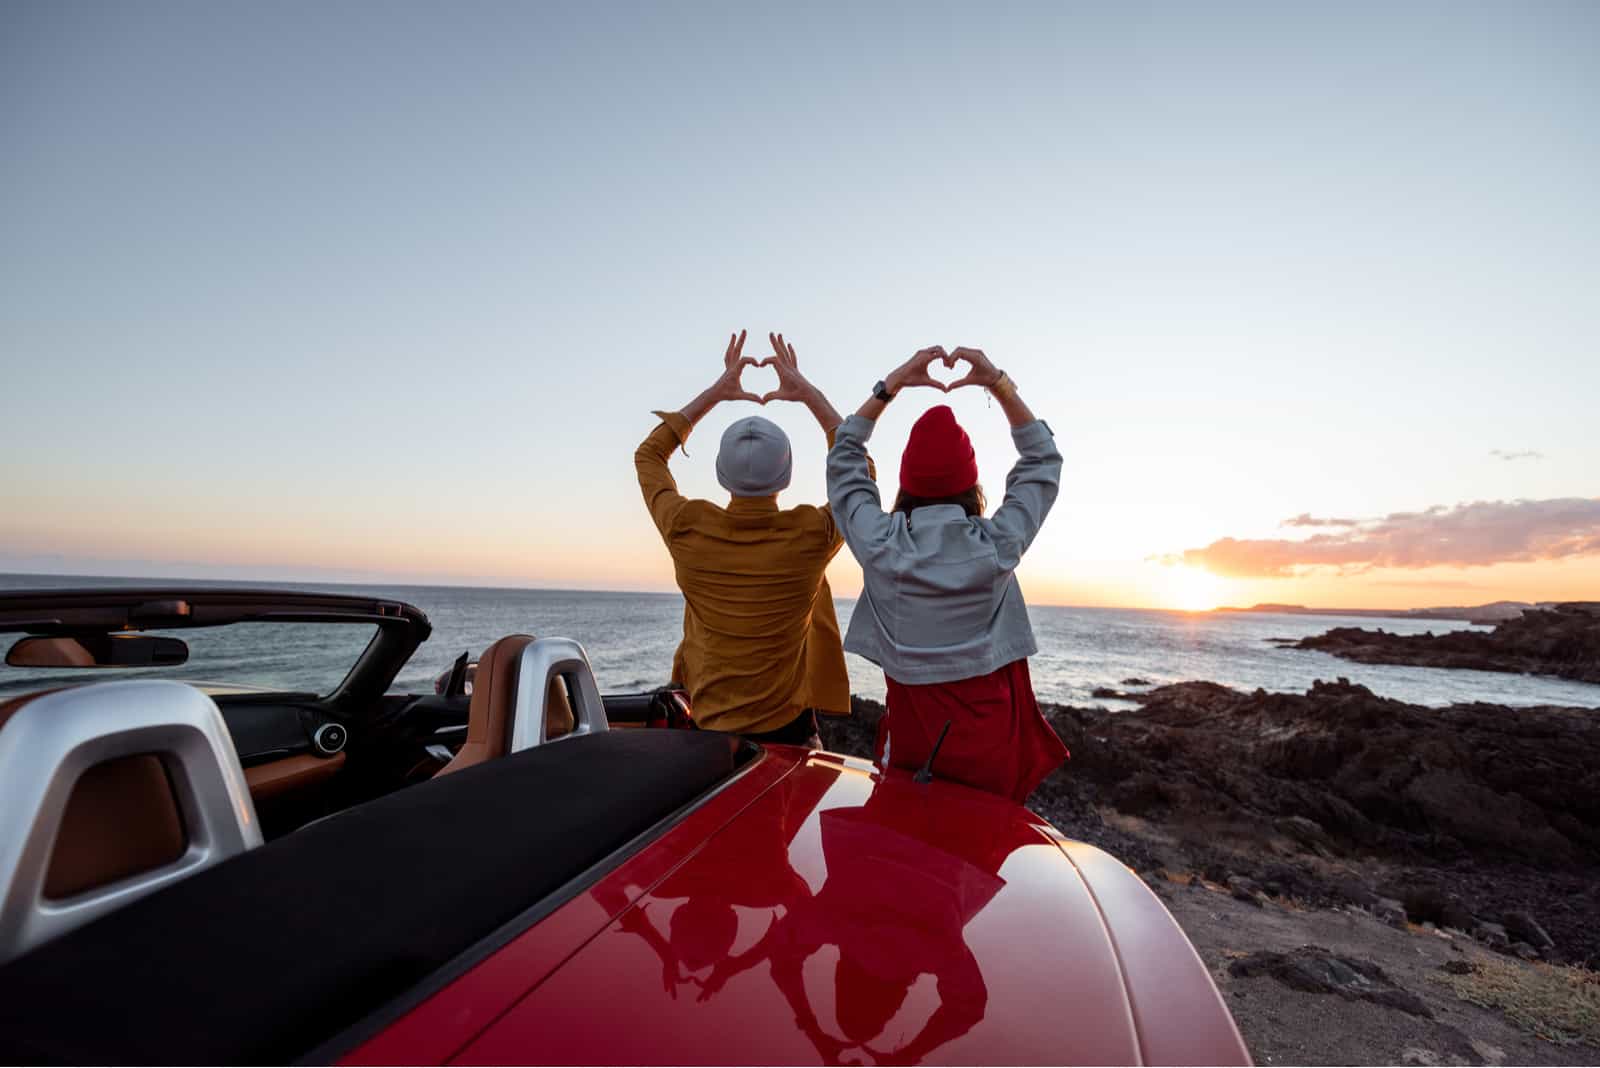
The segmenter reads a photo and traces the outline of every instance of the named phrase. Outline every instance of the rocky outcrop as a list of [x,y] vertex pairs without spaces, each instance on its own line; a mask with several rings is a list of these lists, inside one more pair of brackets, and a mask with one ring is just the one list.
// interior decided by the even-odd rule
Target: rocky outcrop
[[1399,635],[1380,630],[1344,626],[1299,641],[1292,647],[1318,650],[1361,663],[1408,665],[1550,675],[1600,684],[1600,602],[1572,602],[1532,611],[1498,624],[1492,632],[1457,631],[1439,635]]
[[1352,1000],[1366,1001],[1429,1019],[1434,1014],[1417,995],[1403,989],[1379,966],[1373,962],[1336,955],[1319,946],[1307,945],[1287,953],[1257,952],[1233,961],[1229,966],[1229,973],[1236,978],[1269,976],[1294,989],[1310,993],[1334,994]]
[[1244,693],[1206,682],[1181,683],[1132,696],[1143,708],[1127,712],[1061,708],[1051,718],[1074,755],[1065,772],[1120,809],[1138,815],[1181,814],[1185,819],[1254,824],[1329,853],[1381,852],[1395,857],[1449,862],[1467,857],[1560,865],[1600,864],[1600,714],[1590,710],[1557,708],[1516,709],[1478,703],[1434,710],[1378,697],[1366,688],[1343,680],[1316,683],[1306,694]]

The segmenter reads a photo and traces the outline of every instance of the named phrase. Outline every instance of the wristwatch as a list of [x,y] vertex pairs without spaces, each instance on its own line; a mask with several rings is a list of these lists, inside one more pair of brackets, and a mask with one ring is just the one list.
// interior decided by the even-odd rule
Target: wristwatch
[[877,399],[885,403],[890,402],[896,395],[888,390],[885,380],[879,380],[873,387],[873,396]]

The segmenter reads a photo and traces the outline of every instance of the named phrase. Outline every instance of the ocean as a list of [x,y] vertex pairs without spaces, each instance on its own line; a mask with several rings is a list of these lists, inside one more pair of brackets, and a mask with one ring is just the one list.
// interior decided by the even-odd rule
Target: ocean
[[[1040,701],[1120,707],[1127,703],[1094,699],[1091,690],[1137,677],[1155,684],[1204,679],[1240,689],[1301,692],[1318,679],[1348,678],[1386,697],[1434,707],[1474,700],[1516,706],[1555,704],[1600,708],[1600,686],[1544,677],[1476,671],[1359,664],[1314,651],[1279,648],[1267,639],[1304,637],[1341,625],[1376,627],[1403,634],[1471,628],[1467,623],[1413,619],[1235,613],[1198,614],[1157,610],[1036,606],[1029,608],[1040,651],[1029,663]],[[603,692],[637,691],[666,683],[681,628],[682,599],[675,594],[427,586],[188,582],[172,580],[0,575],[0,591],[64,587],[193,585],[296,589],[359,594],[404,601],[425,611],[434,632],[394,682],[395,692],[431,692],[433,679],[464,650],[476,654],[500,636],[518,632],[571,637],[584,644]],[[190,661],[178,668],[140,670],[138,674],[321,692],[334,688],[370,636],[370,628],[298,624],[254,624],[176,633],[190,643]],[[0,694],[19,692],[45,684],[84,681],[91,673],[0,668]],[[882,672],[864,659],[847,656],[853,693],[882,700]],[[846,624],[855,602],[843,598],[836,603],[841,624]]]

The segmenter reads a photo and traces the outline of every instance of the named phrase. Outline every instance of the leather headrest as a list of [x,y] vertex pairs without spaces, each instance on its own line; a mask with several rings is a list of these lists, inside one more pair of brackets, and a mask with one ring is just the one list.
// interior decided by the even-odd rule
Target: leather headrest
[[[517,696],[519,662],[523,652],[535,639],[528,635],[511,635],[496,641],[480,657],[473,683],[473,694],[470,702],[467,740],[455,756],[438,774],[447,774],[509,753]],[[569,733],[574,729],[575,721],[564,681],[558,676],[550,680],[546,697],[545,739],[550,740]]]
[[511,635],[494,642],[480,656],[473,682],[473,691],[469,707],[467,739],[462,748],[438,774],[446,774],[507,754],[510,744],[510,732],[515,709],[518,661],[524,649],[536,639],[528,635]]

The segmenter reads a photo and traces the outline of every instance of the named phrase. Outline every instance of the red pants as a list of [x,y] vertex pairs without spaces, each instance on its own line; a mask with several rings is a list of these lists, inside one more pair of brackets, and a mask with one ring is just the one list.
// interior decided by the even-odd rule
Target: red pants
[[887,691],[886,713],[879,725],[876,758],[882,766],[886,747],[889,766],[915,771],[925,763],[946,722],[951,726],[932,768],[935,778],[955,781],[1023,802],[1041,780],[1071,756],[1038,708],[1025,658],[985,675],[944,683],[907,685],[885,676]]

